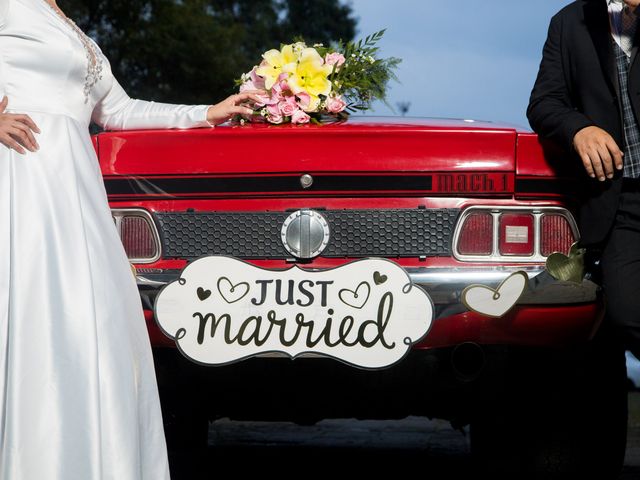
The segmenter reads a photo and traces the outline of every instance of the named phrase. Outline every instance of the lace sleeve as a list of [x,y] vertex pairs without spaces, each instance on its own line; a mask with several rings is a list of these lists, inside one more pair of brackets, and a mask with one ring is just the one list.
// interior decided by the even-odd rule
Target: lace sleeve
[[[130,98],[112,73],[109,65],[103,73],[111,77],[112,84],[108,91],[96,105],[92,114],[92,120],[106,130],[150,129],[159,128],[184,128],[215,127],[206,120],[208,108],[212,105],[191,105],[163,103]],[[0,0],[1,3],[8,0]]]

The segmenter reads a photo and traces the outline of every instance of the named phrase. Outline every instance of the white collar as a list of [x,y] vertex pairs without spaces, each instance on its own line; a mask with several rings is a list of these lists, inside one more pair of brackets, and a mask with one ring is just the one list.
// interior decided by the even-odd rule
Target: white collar
[[[614,8],[613,12],[616,12],[619,7],[620,11],[622,11],[627,6],[624,2],[623,0],[607,0],[607,4],[610,9]],[[637,7],[631,11],[638,16],[640,16],[640,6]]]

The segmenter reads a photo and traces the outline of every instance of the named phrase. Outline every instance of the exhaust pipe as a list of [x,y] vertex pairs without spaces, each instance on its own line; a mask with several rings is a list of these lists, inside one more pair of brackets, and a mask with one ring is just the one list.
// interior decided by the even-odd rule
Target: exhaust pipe
[[466,342],[456,346],[453,350],[451,356],[451,362],[454,373],[458,379],[464,382],[470,382],[478,378],[486,365],[486,359],[484,349],[479,345],[472,342]]

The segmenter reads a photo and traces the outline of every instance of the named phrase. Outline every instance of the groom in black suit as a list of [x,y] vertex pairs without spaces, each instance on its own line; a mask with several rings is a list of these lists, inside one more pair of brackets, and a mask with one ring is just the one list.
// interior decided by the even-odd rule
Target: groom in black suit
[[640,62],[637,38],[640,0],[577,0],[567,6],[552,18],[538,75],[531,96],[527,114],[531,126],[540,136],[554,141],[567,151],[566,161],[580,164],[584,173],[582,192],[584,196],[578,215],[582,245],[601,252],[602,279],[607,298],[607,325],[613,327],[624,346],[640,358],[640,126]]

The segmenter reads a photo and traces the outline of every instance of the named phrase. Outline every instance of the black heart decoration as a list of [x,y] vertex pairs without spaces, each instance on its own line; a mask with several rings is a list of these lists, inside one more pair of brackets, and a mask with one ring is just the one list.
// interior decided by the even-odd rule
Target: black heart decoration
[[380,274],[380,272],[376,271],[375,271],[373,275],[373,278],[376,285],[380,285],[386,282],[388,277],[385,275]]
[[200,300],[203,301],[208,298],[211,294],[211,290],[206,290],[201,287],[198,287],[197,290],[197,295]]
[[367,281],[363,281],[357,286],[355,290],[346,289],[341,289],[339,292],[339,297],[341,301],[345,304],[354,308],[361,309],[367,302],[369,298],[370,294],[370,287]]
[[245,282],[241,282],[234,284],[227,277],[220,277],[217,283],[217,287],[220,294],[225,301],[230,304],[237,302],[246,296],[249,292],[250,288],[249,283]]

